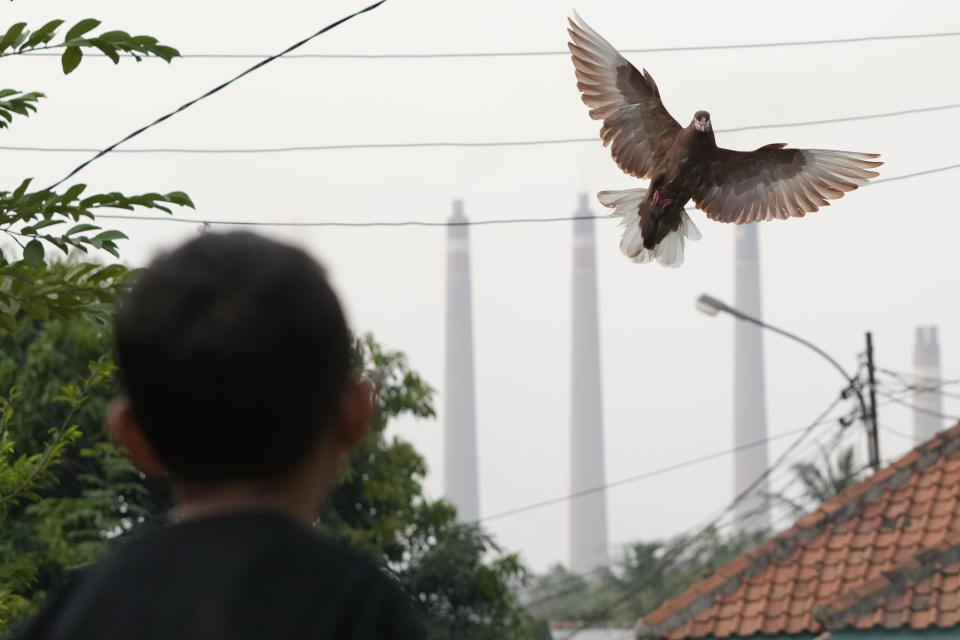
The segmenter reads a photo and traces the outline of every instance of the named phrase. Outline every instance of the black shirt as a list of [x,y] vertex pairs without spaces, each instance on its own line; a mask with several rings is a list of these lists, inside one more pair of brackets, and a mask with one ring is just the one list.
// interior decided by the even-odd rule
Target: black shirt
[[11,640],[121,639],[126,640],[366,639],[423,638],[424,634],[410,602],[400,587],[371,561],[345,546],[321,538],[292,520],[278,514],[250,513],[222,516],[167,526],[146,526],[121,540],[100,562],[81,572],[34,617],[12,634]]

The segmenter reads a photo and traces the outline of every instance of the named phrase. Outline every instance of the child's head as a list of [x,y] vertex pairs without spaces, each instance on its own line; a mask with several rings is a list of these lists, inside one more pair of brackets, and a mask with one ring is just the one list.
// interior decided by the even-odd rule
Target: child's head
[[[156,464],[143,465],[167,471],[176,482],[212,484],[241,480],[267,480],[284,478],[299,469],[328,434],[338,439],[346,403],[356,382],[351,377],[351,343],[343,312],[320,267],[303,251],[248,233],[206,234],[155,260],[121,301],[116,318],[116,348],[121,377],[127,391],[125,418],[135,424],[136,437],[142,439]],[[356,432],[345,436],[357,440]]]

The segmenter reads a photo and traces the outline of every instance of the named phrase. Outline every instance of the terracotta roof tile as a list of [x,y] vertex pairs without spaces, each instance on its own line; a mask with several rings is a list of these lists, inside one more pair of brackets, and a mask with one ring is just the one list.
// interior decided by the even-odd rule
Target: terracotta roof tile
[[791,580],[792,581],[777,582],[773,582],[772,589],[769,597],[771,600],[789,597],[792,593],[797,583]]
[[738,631],[740,624],[739,618],[719,618],[717,621],[713,635],[717,637],[729,637]]
[[[813,610],[826,611],[831,628],[948,628],[960,625],[960,423],[864,481],[848,489],[796,523],[793,528],[764,543],[646,617],[644,621],[669,640],[707,637],[745,637],[759,634],[774,635],[823,632],[822,617]],[[714,604],[701,611],[702,605],[691,608],[704,597]]]
[[802,615],[790,616],[787,621],[786,628],[787,633],[793,634],[797,634],[801,633],[809,628],[810,618],[809,614],[800,614]]
[[896,611],[890,611],[888,610],[883,620],[883,626],[888,629],[896,629],[901,627],[904,620],[904,616],[902,612],[898,610]]
[[749,617],[743,617],[736,635],[741,636],[749,636],[757,633],[761,630],[764,619],[763,614]]
[[750,581],[747,588],[746,596],[746,600],[751,601],[759,600],[765,598],[770,593],[772,585],[770,581],[764,581],[758,582]]
[[957,610],[941,611],[937,619],[937,626],[943,628],[951,628],[956,626],[960,621],[960,609]]
[[932,517],[942,516],[946,516],[948,517],[954,514],[958,505],[956,498],[951,499],[939,499],[934,502],[930,512]]
[[776,616],[767,616],[762,627],[764,634],[771,635],[779,633],[785,628],[789,618],[785,612]]

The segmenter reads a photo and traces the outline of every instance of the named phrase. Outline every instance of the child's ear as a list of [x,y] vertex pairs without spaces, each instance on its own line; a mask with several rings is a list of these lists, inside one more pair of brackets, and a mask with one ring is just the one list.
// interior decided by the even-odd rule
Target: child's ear
[[370,426],[374,411],[373,388],[372,384],[366,380],[351,380],[343,396],[337,429],[337,441],[346,449],[351,451],[359,447],[362,443]]
[[161,475],[167,472],[167,468],[156,454],[144,435],[141,427],[132,410],[129,400],[126,396],[120,396],[110,402],[107,412],[107,428],[114,442],[123,448],[135,466],[148,475]]

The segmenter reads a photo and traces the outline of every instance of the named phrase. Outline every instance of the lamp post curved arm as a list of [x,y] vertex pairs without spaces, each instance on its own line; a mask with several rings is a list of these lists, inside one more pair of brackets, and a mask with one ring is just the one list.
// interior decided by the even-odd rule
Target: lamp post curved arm
[[[818,354],[831,364],[843,377],[848,384],[848,388],[856,394],[861,412],[861,418],[866,424],[869,414],[864,397],[857,379],[849,374],[834,358],[812,343],[796,335],[762,321],[722,302],[715,298],[703,293],[697,300],[696,305],[699,310],[709,315],[715,315],[719,312],[723,312],[779,334],[805,346]],[[879,465],[879,460],[871,459],[871,466],[876,470]],[[875,458],[875,448],[870,446],[871,458]]]

